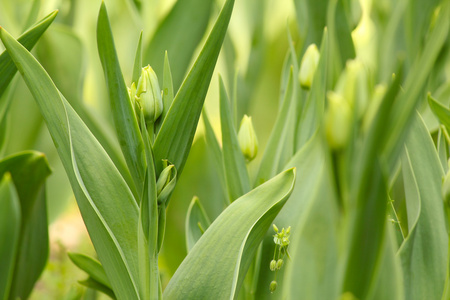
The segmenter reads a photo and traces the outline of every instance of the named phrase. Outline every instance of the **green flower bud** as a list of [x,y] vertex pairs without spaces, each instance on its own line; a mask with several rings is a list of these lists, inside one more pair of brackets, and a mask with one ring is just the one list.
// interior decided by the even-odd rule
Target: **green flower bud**
[[276,281],[272,281],[270,284],[270,292],[272,293],[276,290],[277,286],[277,282]]
[[277,261],[273,260],[270,262],[270,269],[271,271],[275,271],[277,267]]
[[276,233],[278,233],[278,227],[274,224],[273,223],[273,228]]
[[143,111],[145,119],[147,123],[152,124],[158,119],[161,114],[163,110],[163,105],[161,91],[156,74],[149,65],[142,69],[141,76],[139,79],[136,91],[136,99],[140,107]]
[[301,87],[307,90],[309,90],[311,86],[319,61],[320,55],[318,48],[314,43],[308,46],[302,59],[298,76]]
[[158,204],[165,202],[172,192],[176,184],[177,171],[174,165],[170,163],[169,165],[167,161],[165,163],[166,166],[160,174],[156,184],[157,192]]
[[344,148],[348,142],[350,136],[351,116],[352,118],[350,106],[347,101],[340,95],[336,93],[332,92],[328,92],[327,95],[329,101],[328,106],[327,112],[325,118],[325,132],[327,140],[329,145],[332,149],[337,150]]
[[276,269],[281,269],[281,267],[282,267],[284,262],[283,261],[282,259],[278,259],[278,261],[276,263]]
[[258,142],[252,123],[251,118],[246,115],[245,114],[241,122],[239,131],[238,136],[238,141],[242,152],[247,161],[251,161],[256,157],[258,149]]

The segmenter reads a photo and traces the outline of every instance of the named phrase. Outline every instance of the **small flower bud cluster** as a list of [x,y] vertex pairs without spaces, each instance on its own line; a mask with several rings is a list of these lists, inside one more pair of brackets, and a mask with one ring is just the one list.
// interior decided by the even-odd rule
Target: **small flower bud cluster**
[[[276,277],[277,273],[282,267],[284,263],[283,257],[287,254],[289,258],[289,254],[287,251],[290,240],[289,240],[291,228],[290,225],[285,231],[284,227],[280,232],[277,226],[273,223],[273,228],[275,232],[274,238],[275,248],[274,254],[273,258],[270,263],[270,270],[275,272],[275,276],[274,280],[270,283],[270,290],[272,294],[275,291],[277,287]],[[278,256],[277,254],[278,251]]]

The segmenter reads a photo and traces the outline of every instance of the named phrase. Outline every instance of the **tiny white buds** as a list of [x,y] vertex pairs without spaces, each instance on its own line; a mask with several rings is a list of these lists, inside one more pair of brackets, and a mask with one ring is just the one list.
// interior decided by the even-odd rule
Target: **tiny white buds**
[[238,134],[238,141],[242,152],[247,161],[251,161],[256,157],[258,149],[258,142],[255,131],[252,124],[251,118],[246,115],[245,114],[241,122],[240,127]]
[[319,61],[320,54],[318,48],[314,43],[308,46],[302,59],[298,76],[301,87],[307,90],[309,90],[311,86],[314,77]]
[[270,263],[270,269],[271,271],[275,271],[277,268],[277,262],[276,260],[272,260]]

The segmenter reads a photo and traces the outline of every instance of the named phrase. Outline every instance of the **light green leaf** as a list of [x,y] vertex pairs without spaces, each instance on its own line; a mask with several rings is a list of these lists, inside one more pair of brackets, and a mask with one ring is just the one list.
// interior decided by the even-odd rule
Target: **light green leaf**
[[312,43],[319,44],[323,38],[322,34],[327,21],[327,8],[329,5],[330,0],[294,0],[295,7],[297,15],[296,19],[298,23],[298,27],[303,38],[306,38],[305,46]]
[[101,263],[93,258],[83,254],[77,253],[70,253],[69,251],[68,255],[72,262],[78,267],[85,272],[91,277],[95,280],[102,284],[111,289],[111,286]]
[[[48,15],[24,33],[18,38],[18,42],[22,44],[27,50],[31,50],[43,34],[54,20],[58,12],[54,11]],[[6,88],[14,76],[17,71],[17,69],[6,50],[0,56],[0,98],[4,92],[5,92]]]
[[219,76],[220,104],[220,117],[222,133],[222,150],[224,167],[228,193],[231,202],[235,200],[244,194],[250,191],[251,187],[245,159],[239,144],[236,131],[233,124],[233,118],[230,109],[230,104],[222,78]]
[[233,299],[238,293],[247,271],[253,259],[253,255],[270,226],[292,191],[295,178],[295,169],[291,169],[282,173],[233,202],[211,225],[191,250],[170,281],[164,292],[164,299]]
[[41,153],[29,151],[10,156],[0,161],[0,178],[8,171],[11,175],[19,197],[21,214],[20,234],[13,280],[11,284],[10,299],[15,299],[19,297],[23,299],[28,297],[33,287],[43,270],[47,261],[49,249],[48,225],[47,220],[47,211],[44,182],[51,172],[46,157]]
[[281,110],[277,117],[277,119],[265,149],[258,173],[257,175],[255,184],[258,185],[273,177],[280,169],[284,167],[285,161],[282,161],[282,157],[291,157],[294,149],[288,146],[295,141],[289,139],[289,133],[294,127],[296,115],[296,99],[294,96],[294,85],[297,84],[294,80],[293,67],[291,67],[288,83],[286,87],[286,92]]
[[154,152],[157,174],[162,170],[161,159],[167,159],[174,164],[179,174],[181,174],[191,146],[202,108],[212,75],[229,22],[234,4],[234,0],[227,0],[202,50],[197,59],[176,95],[158,134],[154,144]]
[[441,125],[439,129],[437,143],[437,150],[441,165],[444,171],[444,173],[447,173],[449,168],[448,163],[448,158],[449,160],[448,153],[448,141],[447,139],[448,135],[447,131],[444,126]]
[[[85,286],[89,288],[94,290],[99,291],[109,296],[110,298],[115,299],[116,299],[116,297],[113,291],[108,287],[97,281],[91,277],[88,278],[88,279],[81,281],[79,281],[80,284]],[[85,299],[87,298],[82,298]]]
[[[411,130],[415,134],[410,134],[406,143],[406,148],[402,161],[403,172],[410,173],[410,177],[405,177],[405,191],[417,192],[416,196],[407,194],[408,222],[410,226],[409,234],[399,250],[398,254],[402,262],[406,299],[440,299],[444,289],[447,267],[448,237],[444,213],[441,186],[442,178],[444,174],[431,137],[420,116],[416,114]],[[412,177],[416,180],[406,180]]]
[[207,230],[211,223],[205,211],[198,198],[198,197],[194,196],[189,206],[186,219],[186,223],[185,227],[186,233],[186,245],[188,253],[193,247],[196,243],[201,237],[206,230]]
[[136,83],[135,84],[137,88],[138,81],[140,77],[142,68],[143,67],[142,56],[142,39],[143,31],[141,31],[139,36],[135,57],[132,74],[132,83]]
[[443,45],[447,38],[450,25],[450,2],[444,1],[442,5],[433,30],[429,35],[422,53],[420,57],[415,62],[411,69],[408,73],[408,77],[403,85],[404,91],[394,103],[393,110],[389,119],[390,125],[388,140],[385,149],[391,169],[396,165],[397,159],[401,153],[403,145],[402,141],[404,141],[409,130],[405,130],[410,127],[410,125],[414,117],[414,111],[421,98],[420,94],[428,76]]
[[136,118],[135,117],[134,106],[128,94],[127,87],[123,78],[116,52],[114,42],[106,8],[105,3],[102,2],[98,18],[97,29],[97,42],[100,58],[104,71],[110,99],[113,117],[120,145],[135,185],[138,195],[142,192],[144,176],[143,160],[144,154],[144,147]]
[[138,217],[138,212],[136,201],[126,183],[102,147],[65,99],[56,88],[46,72],[26,49],[11,37],[5,30],[1,28],[0,37],[15,63],[38,104],[65,168],[75,194],[79,207],[97,253],[107,274],[116,295],[120,298],[134,297],[138,299],[136,284],[138,270],[137,253],[137,238],[136,233]]
[[21,213],[20,209],[19,198],[16,191],[10,173],[2,174],[0,182],[0,257],[2,258],[0,261],[0,299],[4,300],[8,299],[12,282],[20,234],[21,218]]
[[174,97],[174,90],[171,70],[168,56],[167,52],[165,53],[164,62],[163,83],[162,88],[163,94],[162,98],[163,102],[163,110],[160,117],[156,122],[155,127],[157,132],[158,132],[166,116],[173,101]]
[[205,109],[203,109],[202,114],[205,130],[205,139],[208,146],[208,151],[211,151],[213,155],[213,160],[219,179],[224,195],[227,200],[227,204],[229,204],[229,199],[226,182],[225,173],[225,168],[223,158],[222,150],[215,135],[215,134],[208,117]]
[[429,94],[428,95],[428,104],[432,111],[438,119],[440,123],[444,125],[447,129],[448,130],[450,130],[450,110],[435,99]]
[[194,0],[183,0],[177,1],[166,17],[160,23],[148,45],[145,49],[144,58],[144,62],[151,65],[161,79],[163,66],[163,61],[165,50],[169,53],[172,65],[177,67],[173,71],[173,77],[175,90],[179,89],[193,55],[207,28],[208,23],[213,5],[214,1]]

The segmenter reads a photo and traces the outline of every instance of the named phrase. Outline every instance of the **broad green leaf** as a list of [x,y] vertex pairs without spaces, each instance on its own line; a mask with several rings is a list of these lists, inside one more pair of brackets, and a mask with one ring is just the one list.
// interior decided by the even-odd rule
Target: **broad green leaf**
[[[443,201],[441,191],[442,178],[444,174],[432,140],[426,127],[420,115],[416,115],[412,124],[412,128],[406,143],[406,149],[402,161],[403,172],[407,172],[416,180],[404,180],[405,191],[416,191],[417,195],[411,196],[407,194],[408,221],[410,225],[409,233],[398,252],[403,268],[406,299],[440,299],[442,295],[446,276],[447,266],[448,237],[443,207]],[[409,213],[411,207],[414,211]]]
[[202,50],[197,59],[176,95],[158,134],[153,147],[157,174],[162,171],[161,159],[167,159],[176,166],[179,176],[182,171],[192,144],[195,132],[212,75],[229,22],[234,4],[234,0],[227,0],[224,5],[220,14]]
[[143,67],[142,58],[142,39],[143,31],[141,31],[139,37],[138,43],[137,45],[135,57],[132,74],[132,83],[136,83],[135,84],[137,88],[138,81],[140,77],[142,68]]
[[270,226],[292,191],[295,178],[295,169],[291,169],[282,173],[233,202],[210,226],[191,250],[175,273],[164,292],[164,299],[232,299],[237,296],[246,273],[253,259],[253,255]]
[[444,1],[442,5],[433,30],[429,35],[422,53],[415,63],[412,67],[404,84],[403,85],[404,91],[394,104],[392,113],[389,118],[390,126],[388,141],[385,150],[389,160],[389,164],[392,169],[395,166],[397,159],[402,151],[403,143],[409,130],[404,130],[410,127],[411,123],[414,118],[414,111],[421,98],[420,93],[439,53],[448,35],[450,24],[450,2]]
[[[331,182],[330,171],[327,165],[327,159],[323,140],[320,134],[316,133],[296,154],[286,166],[296,166],[305,176],[298,176],[290,199],[274,221],[279,228],[291,226],[291,242],[289,249],[292,260],[286,260],[285,265],[277,274],[280,290],[273,292],[282,298],[293,299],[337,299],[339,278],[338,265],[338,229],[339,212],[338,203]],[[257,299],[272,299],[268,286],[273,279],[274,274],[266,267],[271,259],[274,247],[272,235],[266,235],[264,243],[264,249],[267,254],[263,254],[260,278],[258,288]]]
[[327,85],[328,48],[328,32],[325,28],[323,35],[321,46],[319,63],[316,70],[310,91],[307,97],[306,101],[299,118],[297,128],[296,145],[296,149],[300,149],[314,134],[321,122],[325,105],[325,97]]
[[169,53],[171,64],[176,67],[173,71],[173,77],[175,90],[178,90],[182,82],[196,48],[205,34],[213,5],[214,1],[194,0],[181,0],[176,2],[172,9],[165,18],[159,25],[144,52],[144,62],[151,65],[157,73],[159,78],[161,78],[163,69],[165,50]]
[[439,122],[445,126],[447,130],[450,130],[450,109],[449,109],[436,100],[429,94],[428,95],[428,102],[429,106],[434,114],[435,114],[439,121]]
[[245,159],[239,144],[236,130],[233,124],[233,118],[230,109],[230,104],[225,87],[225,86],[221,77],[219,77],[220,103],[220,116],[222,135],[222,150],[224,167],[226,179],[228,194],[231,202],[235,200],[244,194],[250,191],[251,187]]
[[78,267],[82,270],[86,272],[90,277],[109,288],[111,288],[109,281],[101,263],[93,258],[83,254],[77,253],[68,253],[70,260]]
[[105,4],[106,3],[102,2],[98,18],[97,29],[97,43],[100,59],[103,67],[110,98],[112,113],[120,145],[129,169],[134,181],[138,194],[142,193],[142,185],[144,178],[144,170],[142,160],[144,156],[144,148],[138,124],[135,116],[134,107],[128,94],[127,87],[123,78],[116,52],[112,33]]
[[137,239],[136,232],[138,217],[138,210],[136,201],[126,183],[102,147],[65,99],[56,88],[48,75],[31,54],[8,34],[5,30],[1,28],[0,37],[15,63],[38,104],[65,168],[85,223],[97,252],[115,293],[120,298],[134,297],[138,299],[136,284],[138,270],[137,253]]
[[12,281],[20,235],[21,215],[19,199],[10,174],[8,173],[0,175],[0,255],[2,259],[0,261],[0,299],[4,300],[8,299]]
[[47,214],[47,209],[44,184],[46,179],[50,174],[50,168],[46,159],[42,153],[27,151],[7,157],[0,161],[0,178],[7,172],[11,174],[20,202],[21,215],[20,234],[13,279],[10,292],[10,299],[15,299],[19,297],[23,299],[28,297],[33,287],[43,270],[47,261],[49,249],[49,245]]
[[207,230],[211,223],[205,211],[198,198],[198,197],[194,196],[189,206],[186,219],[186,223],[185,227],[186,233],[186,245],[188,253],[193,247],[196,243],[201,237],[206,230]]
[[214,162],[221,186],[224,194],[227,200],[227,204],[229,204],[229,199],[227,188],[225,174],[225,168],[223,158],[222,150],[215,135],[215,134],[208,117],[205,109],[203,109],[202,114],[205,130],[205,137],[208,148],[212,153],[214,158]]
[[400,300],[405,299],[404,295],[403,278],[400,259],[396,254],[397,248],[393,230],[398,230],[393,226],[397,226],[394,224],[387,224],[387,233],[383,242],[383,248],[379,262],[377,278],[372,283],[371,289],[367,298],[369,300],[376,300],[380,299],[389,300]]
[[[18,42],[22,44],[27,50],[31,50],[56,17],[58,11],[54,11],[48,15],[35,25],[24,33],[18,38]],[[4,92],[5,92],[6,88],[16,73],[17,69],[6,50],[0,56],[0,98]]]
[[133,186],[133,180],[128,169],[123,157],[113,129],[98,113],[94,114],[84,103],[82,97],[82,82],[85,76],[84,67],[85,57],[84,48],[81,40],[70,27],[60,24],[55,24],[46,34],[41,41],[37,50],[40,63],[53,79],[55,84],[61,92],[67,99],[76,112],[101,144],[113,161],[129,185]]
[[[88,278],[88,279],[81,281],[79,281],[80,284],[85,286],[89,288],[94,290],[99,291],[107,295],[112,299],[116,299],[116,297],[113,291],[108,287],[97,281],[91,277]],[[87,298],[82,298],[85,299]]]
[[277,119],[265,149],[256,180],[256,186],[266,181],[271,178],[283,167],[286,162],[281,161],[281,157],[290,157],[284,153],[286,152],[292,155],[294,149],[289,147],[294,141],[288,139],[290,130],[293,130],[293,124],[295,124],[296,110],[296,99],[293,95],[294,85],[297,84],[294,80],[293,67],[291,67],[288,83],[286,87],[286,92],[282,108],[277,117]]

